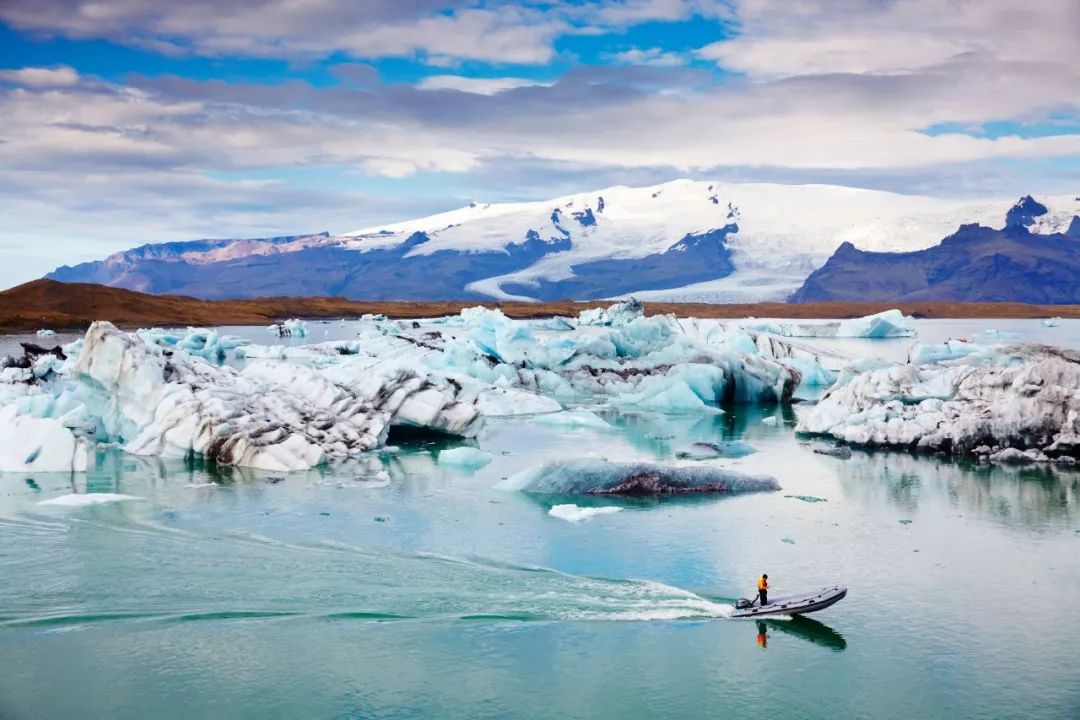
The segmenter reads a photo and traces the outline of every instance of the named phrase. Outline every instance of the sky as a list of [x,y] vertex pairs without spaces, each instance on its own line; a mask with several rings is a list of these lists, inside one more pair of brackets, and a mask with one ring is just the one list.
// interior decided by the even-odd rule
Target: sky
[[515,3],[467,0],[0,0],[0,258],[0,288],[38,277],[50,270],[144,243],[210,237],[256,237],[352,229],[439,212],[475,201],[539,199],[615,185],[647,185],[682,177],[736,181],[819,182],[943,196],[1001,196],[1080,193],[1080,1],[1068,0],[544,0]]

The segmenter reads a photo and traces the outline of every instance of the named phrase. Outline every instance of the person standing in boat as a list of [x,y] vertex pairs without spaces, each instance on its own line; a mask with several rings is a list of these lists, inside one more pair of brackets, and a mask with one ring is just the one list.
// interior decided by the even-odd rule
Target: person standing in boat
[[759,602],[761,606],[765,606],[768,602],[768,574],[762,574],[758,582],[758,588]]

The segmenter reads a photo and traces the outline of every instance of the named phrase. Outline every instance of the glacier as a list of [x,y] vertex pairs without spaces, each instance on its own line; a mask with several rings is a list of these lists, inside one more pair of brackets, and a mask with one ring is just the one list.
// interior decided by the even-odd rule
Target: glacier
[[554,461],[521,472],[496,485],[497,489],[539,495],[611,495],[634,496],[696,494],[733,494],[781,490],[779,483],[772,477],[740,473],[710,465],[663,465],[641,462],[614,462],[598,459],[580,459],[565,461]]
[[1030,458],[1074,462],[1080,458],[1080,354],[1051,346],[1029,344],[964,350],[965,354],[937,359],[934,352],[917,351],[914,358],[931,362],[886,363],[843,378],[814,406],[799,415],[798,432],[829,436],[855,446],[888,447],[947,453],[958,456],[988,456],[1006,460],[1023,451]]

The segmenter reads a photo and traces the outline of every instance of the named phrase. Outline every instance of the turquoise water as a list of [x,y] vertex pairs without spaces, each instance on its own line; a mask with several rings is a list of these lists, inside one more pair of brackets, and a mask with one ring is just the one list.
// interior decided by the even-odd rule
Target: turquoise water
[[[777,411],[777,425],[761,424],[762,410],[741,407],[722,417],[605,414],[617,431],[560,430],[521,419],[491,422],[475,443],[493,455],[493,463],[472,474],[438,466],[440,445],[417,440],[372,460],[268,480],[266,474],[136,458],[101,450],[95,471],[83,476],[0,474],[0,718],[698,718],[1072,718],[1080,716],[1080,616],[1080,472],[993,468],[893,453],[856,453],[848,460],[818,455],[792,432],[792,411]],[[574,524],[547,515],[550,503],[491,488],[502,478],[548,459],[589,456],[668,461],[691,442],[741,438],[759,452],[717,465],[777,476],[782,492],[729,498],[617,503],[622,511]],[[733,598],[750,593],[763,570],[779,595],[841,582],[851,588],[847,600],[811,618],[758,623],[724,617]],[[38,504],[47,498],[87,491],[131,494],[142,500],[74,508]],[[825,498],[810,504],[791,495]]]

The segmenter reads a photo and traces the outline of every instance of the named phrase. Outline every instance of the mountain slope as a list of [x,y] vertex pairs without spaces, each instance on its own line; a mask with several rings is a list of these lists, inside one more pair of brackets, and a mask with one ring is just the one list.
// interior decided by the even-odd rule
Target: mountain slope
[[[680,180],[647,188],[616,187],[538,202],[479,204],[407,222],[372,227],[339,236],[325,234],[263,239],[226,240],[150,245],[115,254],[102,261],[56,269],[48,278],[76,282],[94,282],[153,293],[178,293],[213,299],[282,295],[337,295],[358,300],[515,299],[524,300],[597,299],[634,293],[656,301],[752,302],[785,299],[845,241],[873,251],[908,251],[928,248],[964,222],[988,223],[1002,217],[1007,201],[952,201],[824,185],[738,184]],[[1037,232],[1054,232],[1072,198],[1046,200],[1055,209],[1030,222]]]
[[1004,229],[994,229],[974,224],[965,225],[935,247],[908,253],[879,253],[862,251],[847,243],[841,246],[823,267],[811,274],[803,285],[792,297],[793,302],[845,301],[956,301],[979,302],[1014,301],[1047,304],[1080,304],[1080,284],[1075,280],[1080,274],[1080,217],[1075,216],[1063,233],[1041,234],[1030,232],[1030,226],[1060,229],[1062,222],[1052,221],[1046,207],[1029,196],[1024,198],[1008,212]]

